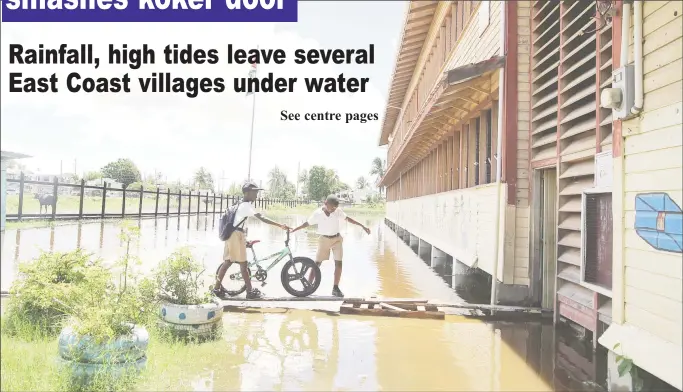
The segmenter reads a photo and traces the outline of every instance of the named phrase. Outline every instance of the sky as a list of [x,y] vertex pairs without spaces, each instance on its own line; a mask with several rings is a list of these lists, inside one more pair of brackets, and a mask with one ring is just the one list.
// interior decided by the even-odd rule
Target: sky
[[[251,177],[266,184],[269,171],[276,166],[286,173],[291,181],[295,181],[298,164],[303,170],[320,164],[336,170],[343,181],[352,185],[360,175],[368,178],[372,160],[376,157],[386,158],[386,148],[377,146],[390,81],[407,4],[402,1],[326,1],[322,2],[299,2],[299,23],[153,23],[2,23],[1,133],[1,149],[32,155],[22,162],[30,169],[48,174],[76,172],[95,170],[119,158],[131,158],[145,175],[158,172],[169,181],[188,181],[199,167],[206,167],[214,176],[217,185],[226,188],[233,182],[241,182],[247,178],[253,98],[232,91],[232,78],[247,76],[250,65],[226,64],[227,44],[244,49],[259,48],[285,50],[288,61],[281,65],[259,64],[258,75],[264,76],[271,72],[277,77],[295,77],[299,79],[293,93],[259,93],[256,97]],[[62,43],[74,47],[83,44],[93,44],[95,53],[101,60],[99,69],[89,65],[29,65],[9,64],[9,46],[18,42],[26,48],[37,48],[39,44],[56,49]],[[154,72],[169,72],[175,77],[224,77],[229,88],[223,93],[202,94],[192,99],[183,94],[142,93],[137,83],[137,77],[149,77]],[[300,65],[293,62],[294,49],[367,49],[370,44],[375,45],[375,63],[370,65]],[[120,77],[127,73],[132,79],[132,92],[125,94],[69,93],[65,86],[66,76],[72,72],[91,77]],[[307,93],[303,77],[336,77],[343,72],[348,77],[371,78],[365,93]],[[219,50],[221,61],[215,65],[166,65],[161,58],[163,48],[169,44]],[[124,65],[107,65],[108,44],[123,45],[133,48],[146,44],[157,52],[157,62],[134,70]],[[9,93],[10,72],[22,72],[25,77],[47,77],[55,72],[60,79],[60,91],[56,93]],[[338,121],[280,121],[281,110],[302,114],[323,112],[352,113],[377,113],[380,119],[365,123]]]

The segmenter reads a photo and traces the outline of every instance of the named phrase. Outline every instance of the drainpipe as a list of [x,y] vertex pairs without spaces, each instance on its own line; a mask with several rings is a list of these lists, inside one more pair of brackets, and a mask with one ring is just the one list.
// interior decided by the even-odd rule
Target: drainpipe
[[[500,201],[502,182],[502,150],[504,121],[503,108],[505,79],[504,77],[505,67],[499,70],[498,128],[498,132],[496,150],[496,195],[494,241],[495,246],[494,253],[493,268],[491,272],[491,298],[490,303],[493,308],[496,304],[498,272],[500,235],[499,234],[501,217],[500,216]],[[502,6],[504,7],[500,33],[500,51],[502,55],[506,54],[505,48],[506,30],[506,26],[508,19],[507,3],[503,1]],[[491,315],[495,311],[491,308]],[[506,58],[506,63],[511,60]]]
[[[644,102],[643,81],[643,1],[634,1],[634,67],[635,87],[634,85],[635,100],[634,105],[631,109],[631,114],[637,115],[642,111]],[[627,5],[624,3],[624,9],[627,10]],[[622,30],[622,37],[627,37],[626,36]],[[622,38],[622,43],[628,40],[623,38]]]

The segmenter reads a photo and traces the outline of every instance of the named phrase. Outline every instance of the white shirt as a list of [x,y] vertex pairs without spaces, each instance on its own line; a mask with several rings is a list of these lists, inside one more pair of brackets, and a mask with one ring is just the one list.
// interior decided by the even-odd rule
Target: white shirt
[[329,216],[324,212],[322,207],[313,212],[307,221],[310,226],[317,225],[317,232],[319,235],[332,236],[340,233],[340,222],[347,218],[346,214],[338,207],[334,212],[329,214]]
[[252,203],[243,201],[239,205],[236,212],[235,217],[234,223],[235,227],[246,227],[246,219],[244,224],[240,225],[241,221],[246,218],[256,216],[257,212],[252,204]]

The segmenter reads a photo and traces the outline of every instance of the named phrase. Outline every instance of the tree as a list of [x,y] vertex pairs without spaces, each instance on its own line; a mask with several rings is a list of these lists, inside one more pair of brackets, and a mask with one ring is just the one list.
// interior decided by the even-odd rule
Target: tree
[[109,163],[101,169],[102,177],[111,178],[119,182],[125,186],[138,181],[141,181],[140,171],[132,161],[133,160],[120,158],[116,161]]
[[214,188],[213,176],[206,168],[201,167],[194,173],[193,181],[195,189],[208,189],[213,190]]
[[[384,177],[386,170],[386,161],[383,161],[381,158],[377,157],[373,160],[370,174],[376,177],[376,183],[380,183],[378,182]],[[384,187],[380,187],[380,193],[381,195],[382,188]]]
[[97,179],[102,178],[102,173],[99,171],[89,171],[84,174],[83,178],[87,183],[87,181],[91,181]]
[[269,192],[269,196],[273,198],[280,199],[292,199],[295,197],[296,189],[295,185],[289,182],[287,178],[285,173],[283,172],[276,166],[270,171],[269,176],[268,184]]
[[324,200],[331,192],[328,174],[326,168],[322,166],[314,166],[309,170],[308,177],[308,194],[311,199],[319,201]]
[[242,190],[241,189],[237,184],[238,183],[232,182],[227,192],[228,195],[233,196],[242,196],[243,194]]
[[332,169],[328,169],[323,166],[313,166],[309,171],[306,178],[306,187],[308,196],[314,200],[324,200],[328,195],[336,193],[340,191],[351,189],[348,185],[340,181],[337,173]]
[[358,178],[356,182],[356,188],[360,190],[362,190],[368,187],[369,185],[369,184],[367,180],[364,176],[362,176]]

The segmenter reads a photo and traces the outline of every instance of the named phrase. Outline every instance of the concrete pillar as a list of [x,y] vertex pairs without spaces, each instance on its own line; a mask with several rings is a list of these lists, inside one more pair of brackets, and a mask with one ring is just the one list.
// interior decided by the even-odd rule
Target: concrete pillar
[[431,265],[431,251],[432,247],[431,244],[430,244],[425,241],[421,239],[419,239],[418,248],[418,256],[422,259],[429,265]]
[[435,247],[432,247],[431,258],[431,267],[434,269],[443,269],[447,259],[447,254],[439,249]]
[[411,248],[415,248],[419,247],[419,243],[420,241],[418,237],[411,234],[410,235],[409,241],[409,245]]
[[607,386],[609,392],[623,391],[633,391],[633,380],[631,374],[627,372],[623,377],[619,375],[618,367],[618,363],[616,359],[616,354],[612,351],[608,349],[607,368],[608,368],[607,375]]

